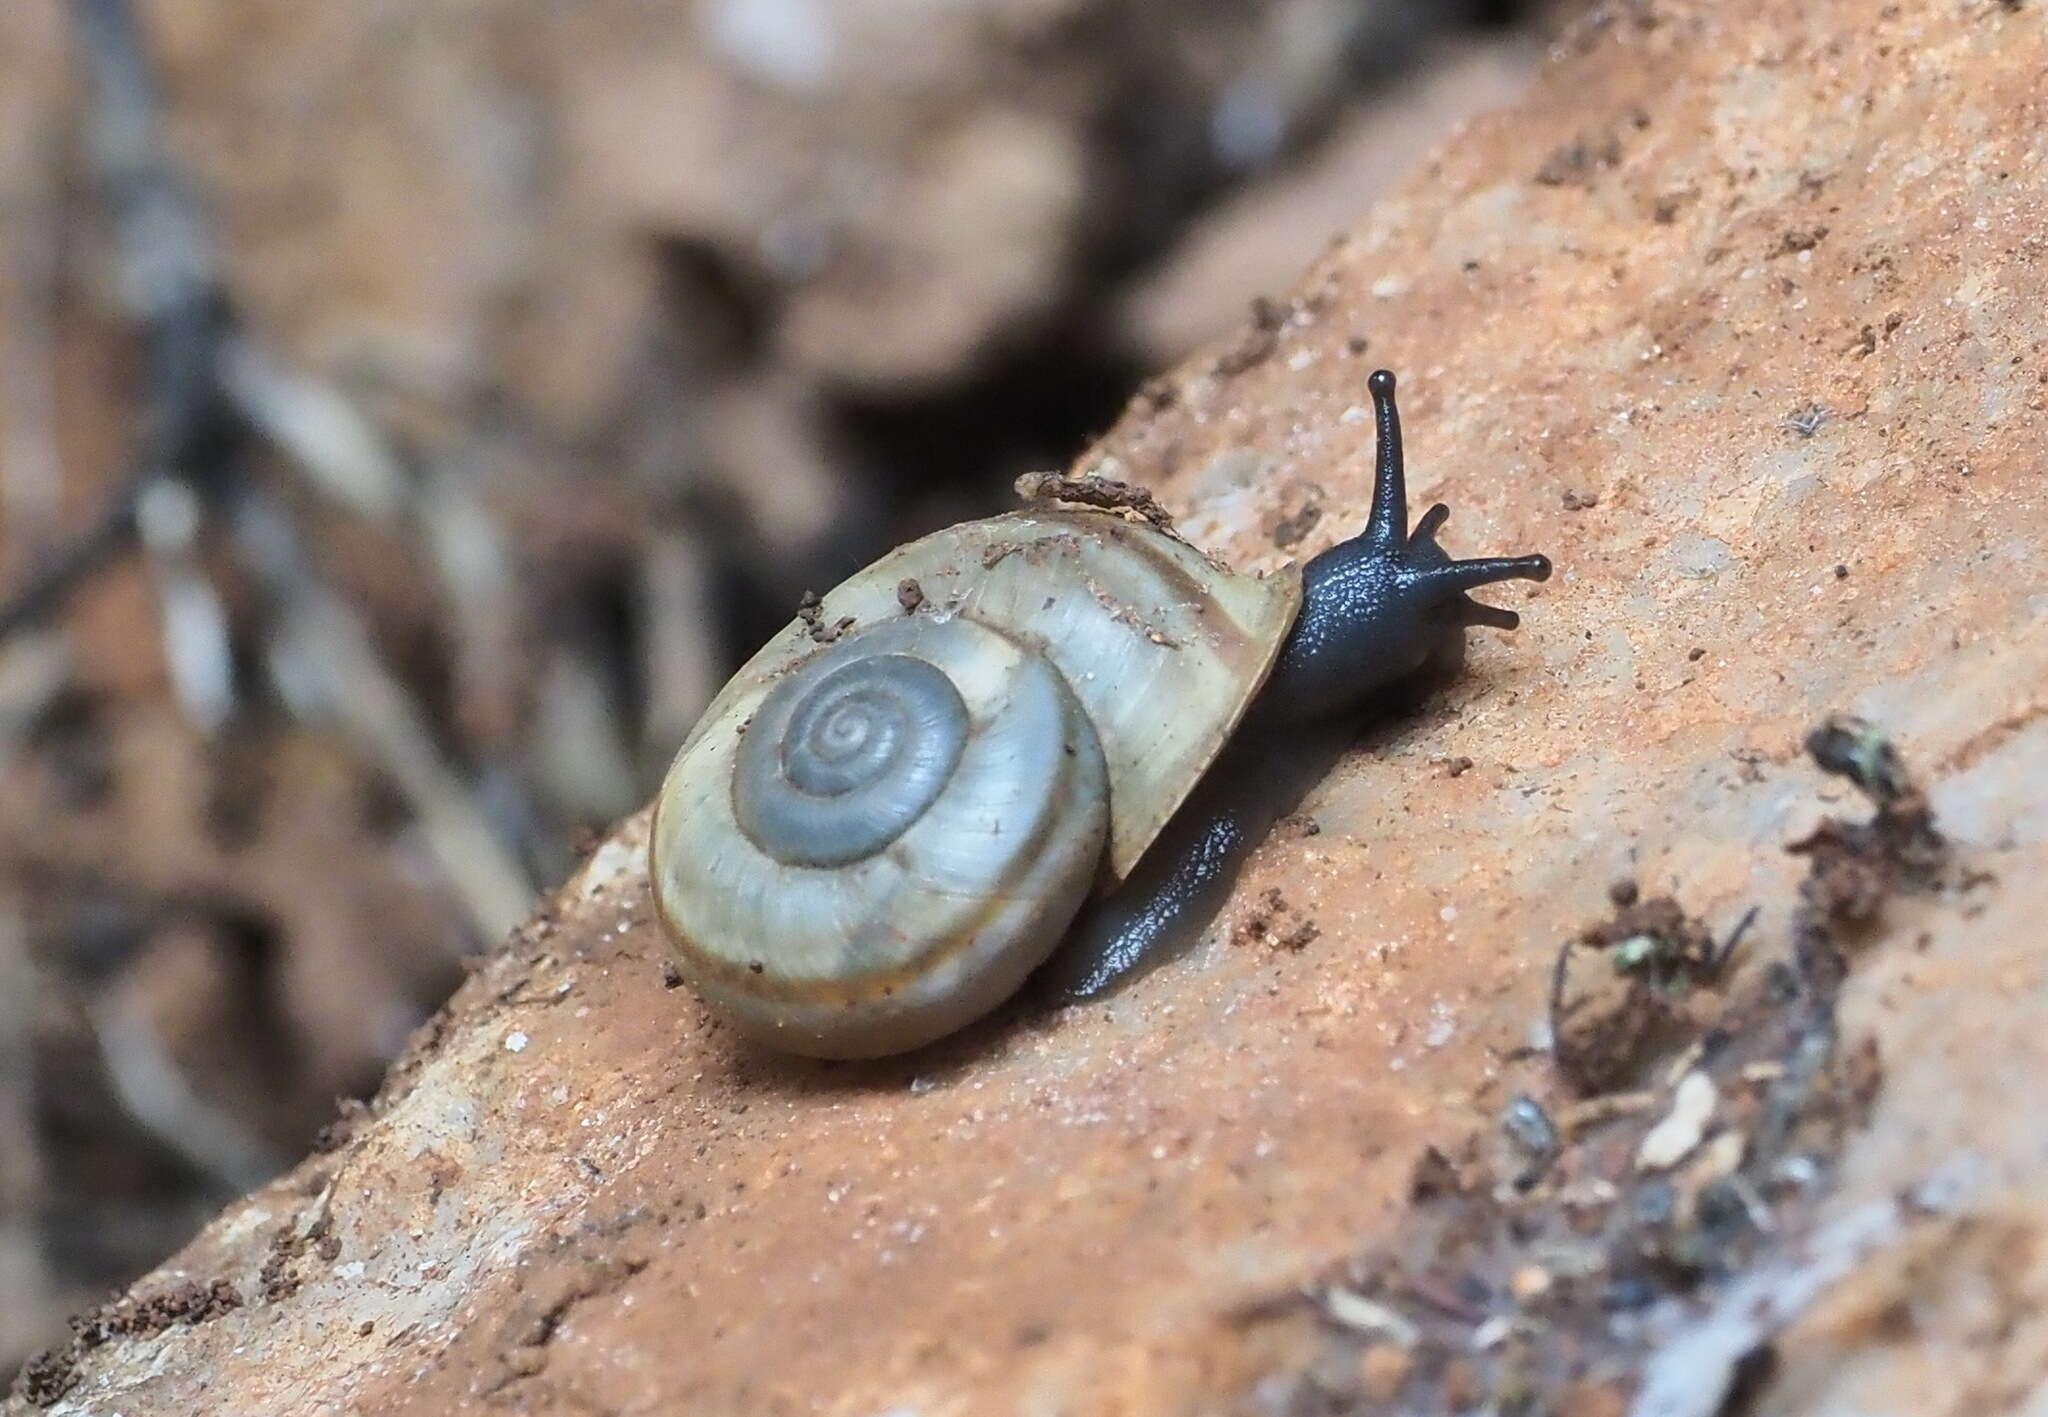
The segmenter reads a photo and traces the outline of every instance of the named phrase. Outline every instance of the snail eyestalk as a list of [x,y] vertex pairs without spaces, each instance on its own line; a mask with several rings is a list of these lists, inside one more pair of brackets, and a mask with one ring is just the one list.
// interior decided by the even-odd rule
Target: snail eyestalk
[[1381,368],[1368,378],[1368,389],[1375,408],[1377,432],[1374,493],[1367,526],[1360,539],[1381,547],[1394,547],[1406,540],[1405,463],[1398,410],[1395,399],[1396,379],[1392,372]]

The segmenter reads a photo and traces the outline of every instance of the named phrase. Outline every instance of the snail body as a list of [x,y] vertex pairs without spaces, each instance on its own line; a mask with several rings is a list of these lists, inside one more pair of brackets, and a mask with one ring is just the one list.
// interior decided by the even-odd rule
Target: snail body
[[784,1050],[829,1058],[904,1052],[958,1029],[1003,1002],[1055,951],[1083,904],[1124,882],[1250,712],[1266,721],[1327,717],[1417,667],[1465,624],[1513,625],[1512,615],[1468,602],[1460,591],[1490,580],[1548,575],[1540,556],[1453,563],[1433,543],[1441,508],[1407,532],[1391,374],[1370,382],[1380,415],[1379,480],[1367,530],[1307,564],[1260,578],[1223,569],[1171,533],[1100,510],[1036,506],[945,529],[890,553],[837,587],[751,659],[715,698],[681,748],[658,796],[649,855],[655,902],[686,981],[745,1032]]

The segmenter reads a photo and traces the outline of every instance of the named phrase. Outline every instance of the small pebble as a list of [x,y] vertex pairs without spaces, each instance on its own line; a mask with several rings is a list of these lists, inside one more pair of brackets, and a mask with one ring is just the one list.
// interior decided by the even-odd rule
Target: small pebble
[[1474,1331],[1471,1337],[1471,1345],[1475,1351],[1486,1351],[1501,1346],[1512,1333],[1512,1322],[1506,1315],[1496,1315],[1482,1322]]
[[1547,1113],[1535,1100],[1523,1094],[1516,1094],[1504,1111],[1502,1121],[1504,1131],[1517,1146],[1531,1156],[1546,1157],[1557,1151],[1559,1142],[1555,1127]]
[[1706,1073],[1697,1070],[1686,1074],[1675,1090],[1671,1111],[1644,1136],[1636,1157],[1637,1170],[1666,1170],[1681,1161],[1699,1145],[1718,1102],[1718,1092],[1712,1080]]
[[1333,1287],[1324,1293],[1324,1311],[1331,1321],[1345,1328],[1364,1333],[1375,1334],[1403,1347],[1410,1347],[1420,1338],[1419,1331],[1407,1318],[1387,1306],[1349,1289]]

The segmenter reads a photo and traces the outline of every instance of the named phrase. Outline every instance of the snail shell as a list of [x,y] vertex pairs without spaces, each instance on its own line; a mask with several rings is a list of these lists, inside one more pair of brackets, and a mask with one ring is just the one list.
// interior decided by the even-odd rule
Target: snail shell
[[[735,675],[686,740],[658,797],[650,856],[655,899],[686,979],[744,1030],[788,1051],[835,1058],[908,1050],[953,1030],[1001,1003],[1052,950],[1090,891],[1122,880],[1218,753],[1269,670],[1301,603],[1298,572],[1256,578],[1224,570],[1172,535],[1095,511],[1033,509],[952,527],[892,552],[823,597],[822,620],[854,627],[823,648],[795,621]],[[897,587],[916,579],[924,608],[906,616]]]

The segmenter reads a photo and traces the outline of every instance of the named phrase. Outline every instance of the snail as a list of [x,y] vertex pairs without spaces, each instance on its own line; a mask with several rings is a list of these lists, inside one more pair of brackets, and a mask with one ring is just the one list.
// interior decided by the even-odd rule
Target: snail
[[[1163,527],[1085,506],[1032,506],[942,530],[889,553],[814,603],[732,677],[682,744],[656,799],[649,858],[654,900],[685,982],[744,1033],[790,1053],[847,1059],[910,1051],[992,1011],[1050,958],[1088,901],[1113,899],[1236,731],[1288,732],[1355,714],[1376,690],[1413,673],[1471,626],[1516,627],[1515,613],[1469,600],[1466,590],[1507,579],[1547,579],[1543,555],[1451,560],[1435,541],[1449,509],[1434,505],[1409,529],[1394,375],[1382,369],[1369,378],[1378,434],[1373,501],[1364,530],[1301,565],[1262,577],[1224,569]],[[1082,960],[1061,962],[1073,995],[1094,994],[1156,953],[1160,922],[1217,875],[1217,836],[1243,833],[1228,811],[1188,861],[1155,872],[1161,897],[1126,907]]]

